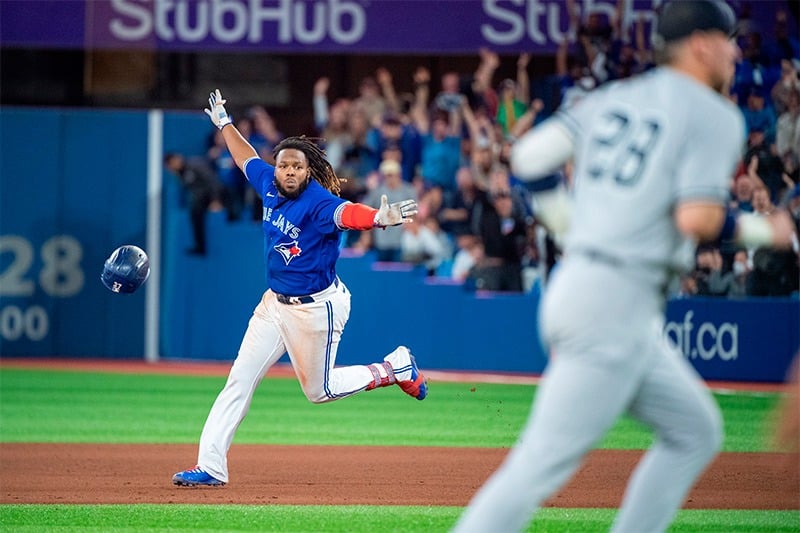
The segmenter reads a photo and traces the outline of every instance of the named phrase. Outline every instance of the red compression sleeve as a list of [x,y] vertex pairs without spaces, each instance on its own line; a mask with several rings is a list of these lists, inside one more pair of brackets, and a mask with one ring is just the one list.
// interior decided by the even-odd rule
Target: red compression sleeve
[[372,229],[374,226],[374,219],[378,210],[359,203],[352,203],[344,205],[341,215],[341,225],[349,229],[360,230]]

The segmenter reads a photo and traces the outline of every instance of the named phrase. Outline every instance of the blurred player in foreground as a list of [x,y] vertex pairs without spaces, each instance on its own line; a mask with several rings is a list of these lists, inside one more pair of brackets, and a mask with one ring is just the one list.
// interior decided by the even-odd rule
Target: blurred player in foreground
[[[774,414],[775,418],[774,423],[773,445],[778,450],[800,453],[800,352],[795,356],[790,367],[787,380],[788,386],[786,393],[780,402]],[[800,469],[800,464],[795,464]]]
[[589,450],[594,447],[624,412],[653,429],[656,438],[631,477],[612,531],[655,532],[666,530],[696,479],[715,456],[724,436],[719,408],[697,372],[663,336],[665,290],[671,277],[687,267],[697,243],[730,237],[745,245],[789,245],[792,231],[788,214],[782,211],[767,219],[726,212],[729,183],[745,142],[742,114],[722,95],[731,81],[738,50],[731,37],[737,23],[732,11],[722,0],[668,2],[658,17],[656,50],[662,66],[635,78],[599,88],[519,139],[511,155],[515,175],[530,181],[548,176],[574,157],[574,209],[558,189],[542,195],[539,212],[554,231],[564,233],[564,256],[544,292],[540,327],[552,353],[525,429],[505,461],[475,496],[455,527],[455,532],[522,531],[540,505],[570,479]]
[[[224,107],[225,101],[218,90],[211,94],[206,112],[221,131],[234,160],[263,199],[264,250],[268,289],[255,309],[226,383],[212,407],[201,434],[197,466],[173,475],[172,482],[177,485],[224,485],[229,479],[227,455],[236,430],[248,411],[254,391],[269,368],[287,352],[305,395],[313,404],[333,401],[367,390],[397,384],[410,396],[422,401],[427,394],[427,382],[408,349],[401,345],[379,363],[335,368],[337,350],[350,310],[350,293],[335,271],[341,232],[348,229],[365,230],[403,224],[417,213],[417,203],[412,199],[390,204],[384,195],[379,210],[339,198],[339,181],[321,149],[309,138],[289,137],[274,148],[275,168],[263,161],[232,123]],[[386,318],[402,317],[403,305],[386,302]]]

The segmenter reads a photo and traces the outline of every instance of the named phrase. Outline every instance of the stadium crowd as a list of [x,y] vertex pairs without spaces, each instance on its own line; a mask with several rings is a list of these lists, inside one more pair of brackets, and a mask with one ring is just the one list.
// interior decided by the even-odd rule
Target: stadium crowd
[[[329,78],[321,77],[309,88],[316,131],[306,134],[318,137],[339,177],[343,179],[342,196],[377,207],[381,195],[386,193],[390,202],[411,197],[417,200],[421,209],[414,223],[375,232],[351,232],[342,244],[346,254],[374,253],[377,260],[418,264],[431,276],[446,277],[478,289],[517,292],[529,290],[537,278],[544,279],[559,258],[559,246],[537,219],[529,191],[509,170],[509,151],[516,138],[560,107],[569,105],[594,88],[655,66],[641,17],[624,31],[620,9],[611,20],[599,13],[580,15],[574,0],[566,0],[572,16],[571,29],[555,56],[556,71],[538,85],[554,89],[533,95],[528,69],[533,56],[522,54],[516,59],[516,78],[494,79],[503,58],[488,49],[480,50],[474,72],[445,72],[436,80],[424,66],[414,70],[412,93],[398,93],[391,73],[383,67],[361,81],[356,95],[332,95]],[[765,215],[780,205],[790,209],[800,232],[800,40],[790,32],[786,13],[778,11],[773,28],[761,29],[752,25],[746,4],[739,14],[738,42],[742,52],[729,97],[742,110],[748,133],[740,164],[731,177],[731,208]],[[776,296],[798,294],[800,246],[796,237],[793,251],[738,248],[727,242],[697,248],[695,268],[683,276],[671,290],[674,296]],[[235,165],[216,129],[210,134],[206,162],[218,179],[205,190],[200,205],[207,209],[226,209],[230,220],[261,220],[260,200]],[[284,136],[266,108],[256,105],[234,114],[237,126],[266,161],[272,161],[272,149]],[[192,219],[204,251],[204,239],[195,206]],[[167,155],[168,168],[181,177],[172,153]],[[569,182],[568,167],[561,177]]]

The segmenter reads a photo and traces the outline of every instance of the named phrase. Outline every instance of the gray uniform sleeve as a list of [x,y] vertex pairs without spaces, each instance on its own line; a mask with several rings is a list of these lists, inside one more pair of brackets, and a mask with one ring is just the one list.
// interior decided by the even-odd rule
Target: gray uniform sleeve
[[707,200],[724,203],[728,199],[730,185],[736,165],[741,158],[744,136],[744,121],[737,109],[726,106],[718,113],[701,113],[694,116],[695,124],[686,129],[690,134],[685,141],[683,150],[676,164],[676,174],[677,182],[676,193],[678,202],[687,201]]

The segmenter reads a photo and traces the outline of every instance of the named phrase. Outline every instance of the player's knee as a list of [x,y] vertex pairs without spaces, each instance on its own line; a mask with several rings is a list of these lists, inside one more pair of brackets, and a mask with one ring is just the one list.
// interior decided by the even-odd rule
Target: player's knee
[[711,458],[721,449],[724,437],[723,421],[719,409],[714,406],[710,406],[705,409],[699,409],[692,421],[686,423],[681,432],[682,437],[678,441],[678,445],[693,454],[704,457]]
[[335,398],[325,391],[318,391],[303,390],[306,397],[311,403],[318,404],[329,402]]
[[713,409],[709,417],[705,439],[708,449],[713,455],[720,450],[723,444],[724,438],[724,423],[720,411],[717,409]]

